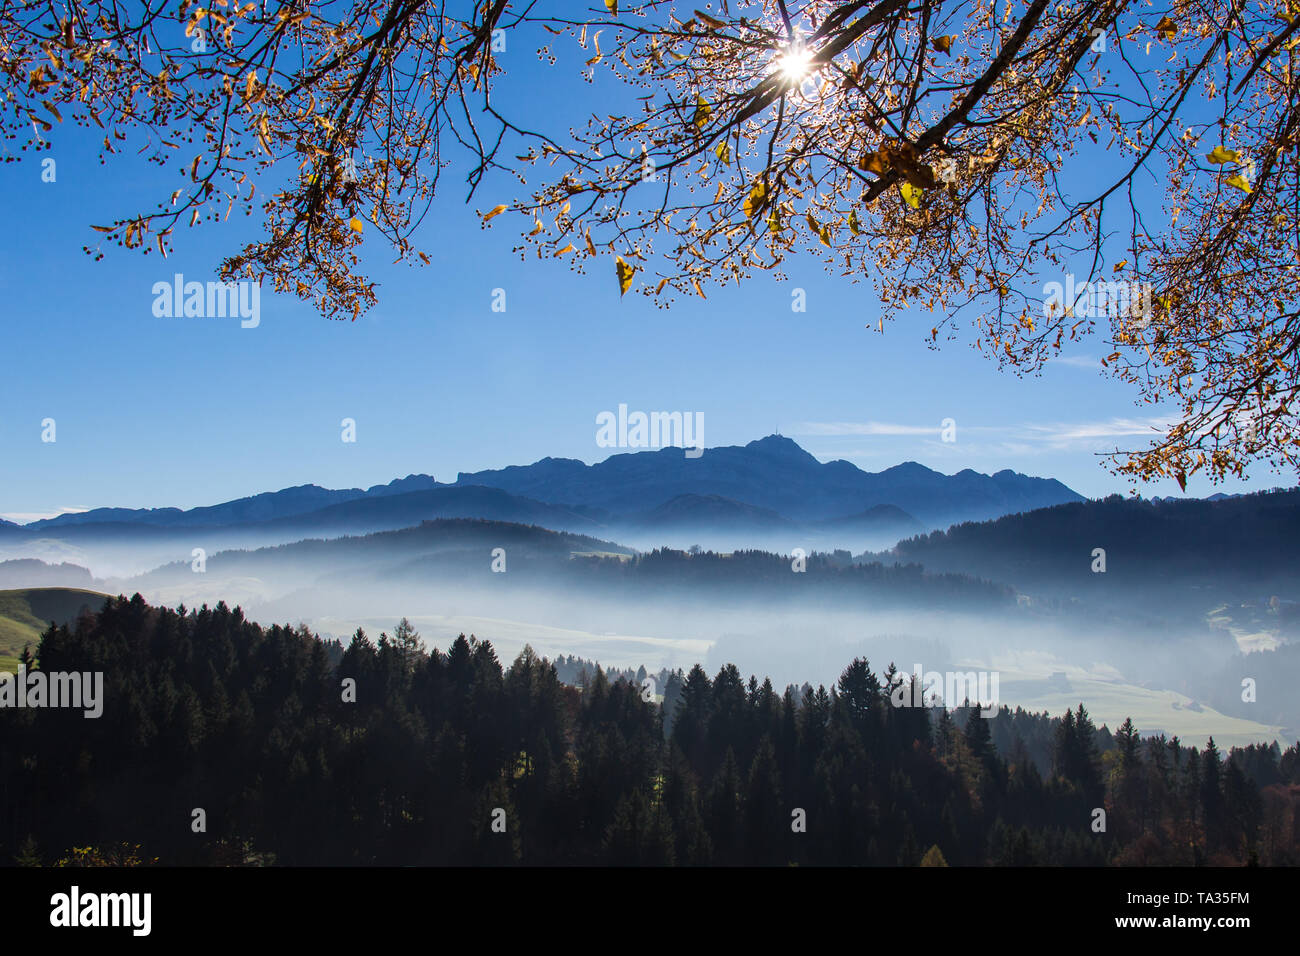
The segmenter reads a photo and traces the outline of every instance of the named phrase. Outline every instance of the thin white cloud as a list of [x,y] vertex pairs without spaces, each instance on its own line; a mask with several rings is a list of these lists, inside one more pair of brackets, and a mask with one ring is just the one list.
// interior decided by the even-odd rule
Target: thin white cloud
[[56,517],[64,514],[81,513],[91,509],[83,507],[61,507],[56,510],[43,512],[18,512],[0,513],[0,518],[21,524]]
[[870,421],[861,423],[845,422],[812,422],[798,423],[788,430],[789,434],[812,436],[889,436],[938,434],[942,429],[938,426],[916,426],[892,423]]
[[1059,443],[1106,440],[1115,438],[1136,436],[1153,437],[1163,432],[1169,425],[1165,420],[1158,418],[1113,418],[1102,422],[1025,424],[1021,438]]
[[[1002,443],[991,446],[1024,452],[1044,446],[1060,449],[1075,447],[1096,448],[1105,443],[1133,437],[1151,438],[1164,433],[1170,423],[1160,418],[1131,418],[1115,417],[1106,420],[1082,422],[1034,422],[1000,425],[958,425],[958,442],[944,445],[954,450],[969,451],[971,446],[961,441],[961,435],[977,433],[992,441],[1002,437]],[[821,437],[880,437],[923,436],[937,446],[936,437],[942,433],[942,427],[873,421],[863,422],[803,422],[790,428],[788,434]]]

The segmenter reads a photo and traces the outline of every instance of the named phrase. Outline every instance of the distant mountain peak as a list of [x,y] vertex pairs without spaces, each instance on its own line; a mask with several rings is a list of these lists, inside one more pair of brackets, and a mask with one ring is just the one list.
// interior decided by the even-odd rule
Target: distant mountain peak
[[791,438],[777,434],[773,434],[750,442],[744,446],[747,450],[755,451],[770,457],[777,457],[820,464],[817,459]]
[[939,473],[915,461],[907,460],[885,470],[879,474],[895,476],[923,476],[938,475]]

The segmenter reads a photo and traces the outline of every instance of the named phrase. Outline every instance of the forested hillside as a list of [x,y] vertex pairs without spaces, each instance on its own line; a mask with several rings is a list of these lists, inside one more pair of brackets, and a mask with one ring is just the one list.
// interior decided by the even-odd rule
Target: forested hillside
[[[322,642],[302,628],[260,627],[224,605],[196,610],[151,608],[137,595],[45,632],[37,654],[45,671],[103,671],[106,706],[97,721],[72,710],[0,709],[0,860],[23,862],[130,860],[204,864],[924,864],[1292,864],[1299,862],[1300,752],[1263,746],[1226,754],[1161,738],[1139,739],[1128,724],[1113,734],[1096,730],[1082,706],[1060,720],[1003,710],[993,719],[892,705],[889,692],[902,677],[855,659],[833,687],[780,692],[727,666],[711,678],[697,666],[664,692],[675,708],[668,736],[660,706],[638,685],[597,672],[582,688],[562,684],[552,664],[526,651],[504,668],[489,642],[461,636],[445,651],[428,651],[407,624],[373,642],[359,632],[346,648]],[[1096,809],[1106,810],[1105,832],[1095,832]]]

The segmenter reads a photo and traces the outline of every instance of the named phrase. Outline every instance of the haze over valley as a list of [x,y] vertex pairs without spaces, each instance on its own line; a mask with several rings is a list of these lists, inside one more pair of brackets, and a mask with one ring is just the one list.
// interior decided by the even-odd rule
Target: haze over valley
[[[239,605],[251,621],[299,624],[346,643],[358,627],[375,637],[407,617],[430,644],[446,647],[462,632],[491,642],[505,661],[524,650],[653,673],[730,663],[779,685],[831,684],[853,656],[910,670],[997,673],[1000,705],[1057,713],[1084,701],[1098,723],[1114,727],[1130,716],[1141,732],[1230,745],[1295,740],[1300,711],[1287,683],[1300,678],[1298,591],[1300,490],[1203,500],[1085,499],[1058,481],[1007,472],[945,475],[909,462],[872,474],[843,461],[820,462],[787,437],[771,436],[742,446],[708,449],[694,460],[677,448],[614,455],[596,465],[555,458],[444,481],[418,474],[366,489],[297,487],[189,510],[99,508],[0,528],[0,589],[59,588],[128,595],[138,592],[155,606]],[[0,656],[18,654],[23,631],[14,630]],[[1242,679],[1257,681],[1257,701],[1242,701]]]

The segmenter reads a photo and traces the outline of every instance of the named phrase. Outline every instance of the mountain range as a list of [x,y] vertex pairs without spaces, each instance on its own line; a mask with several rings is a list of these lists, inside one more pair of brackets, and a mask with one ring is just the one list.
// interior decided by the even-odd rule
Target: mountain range
[[428,519],[466,517],[522,522],[587,533],[667,527],[749,531],[846,530],[900,537],[962,521],[976,521],[1084,499],[1059,481],[1022,475],[1006,469],[989,476],[966,469],[950,477],[910,461],[874,474],[845,461],[820,462],[791,439],[774,435],[744,445],[707,449],[699,458],[687,458],[680,447],[615,455],[597,464],[549,457],[528,465],[460,474],[453,484],[416,474],[365,489],[328,489],[308,484],[189,510],[101,508],[58,516],[0,530],[61,536],[77,527],[109,536],[128,525],[159,529],[262,529],[293,534],[352,533],[408,527]]

